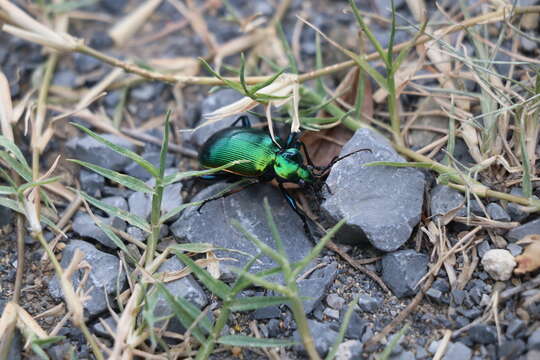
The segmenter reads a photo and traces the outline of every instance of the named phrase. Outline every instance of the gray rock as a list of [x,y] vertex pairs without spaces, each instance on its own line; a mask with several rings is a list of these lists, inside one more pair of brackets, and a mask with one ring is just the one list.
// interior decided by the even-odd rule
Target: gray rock
[[506,331],[506,336],[511,339],[515,337],[518,333],[524,329],[525,329],[526,325],[525,321],[521,320],[522,319],[514,318],[508,325]]
[[[129,196],[128,200],[130,212],[144,219],[148,219],[150,218],[152,203],[152,198],[151,194],[135,192]],[[161,214],[163,215],[171,211],[183,203],[183,198],[181,192],[183,185],[179,182],[166,186],[164,189],[161,207]],[[166,176],[175,173],[177,169],[168,169],[164,172]],[[152,188],[155,186],[155,179],[151,179],[145,183]],[[169,221],[173,221],[179,217],[178,214]]]
[[[521,36],[520,39],[520,45],[523,50],[528,52],[532,52],[536,49],[538,45],[536,41],[534,41],[527,37]],[[535,34],[529,32],[529,34],[533,39],[535,36]]]
[[528,352],[525,359],[528,360],[536,360],[540,358],[540,350],[533,350]]
[[[325,356],[338,337],[338,332],[334,331],[329,323],[323,323],[316,321],[312,320],[308,320],[308,325],[311,333],[313,337],[314,343],[317,351],[321,356]],[[296,330],[293,335],[293,337],[297,343],[303,345],[296,345],[295,348],[299,351],[305,353],[305,350],[298,330]]]
[[[531,214],[527,212],[522,210],[522,206],[518,204],[509,202],[507,206],[507,210],[512,220],[512,221],[516,221],[520,222],[522,221],[530,215]],[[522,189],[523,188],[517,187],[515,187],[511,189],[510,194],[516,196],[524,196]],[[537,199],[539,198],[533,195],[533,199],[539,200]]]
[[[131,176],[138,178],[145,181],[150,179],[153,177],[145,169],[135,162],[131,162],[125,169],[126,173]],[[159,168],[160,162],[160,152],[148,152],[142,154],[142,157],[153,165]],[[165,167],[168,168],[172,166],[174,161],[174,156],[170,154],[167,154],[165,162]]]
[[304,310],[306,314],[311,313],[321,302],[327,291],[334,281],[337,275],[337,263],[332,263],[324,268],[316,271],[307,279],[300,280],[297,284],[299,291],[299,295],[306,298],[303,302]]
[[261,308],[254,311],[253,316],[254,320],[262,320],[276,318],[280,318],[281,316],[281,311],[278,306],[271,306],[269,307]]
[[367,295],[360,295],[358,300],[358,304],[359,306],[362,311],[367,312],[373,313],[378,309],[382,302],[378,299]]
[[478,324],[469,329],[469,335],[472,341],[476,343],[485,345],[494,343],[497,339],[497,335],[495,330],[493,327],[483,324]]
[[[205,121],[204,116],[220,108],[233,103],[243,97],[239,92],[231,89],[223,89],[206,96],[201,105],[201,113],[203,117],[197,125],[202,125]],[[216,132],[231,125],[239,116],[246,115],[252,119],[251,115],[243,114],[237,115],[225,118],[216,122],[210,123],[195,130],[191,135],[191,141],[198,146],[202,146],[207,139]]]
[[[89,238],[96,240],[105,246],[115,249],[117,246],[95,223],[93,218],[89,214],[78,212],[73,221],[72,227],[74,232],[78,234],[82,237]],[[126,227],[126,223],[121,219],[114,217],[103,217],[95,215],[101,222],[119,230],[124,231]]]
[[80,73],[87,73],[97,69],[102,64],[101,61],[91,56],[79,53],[74,53],[73,57],[75,61],[75,69]]
[[490,249],[491,251],[491,247],[488,241],[486,239],[479,244],[477,246],[478,255],[479,255],[481,259]]
[[130,95],[133,100],[142,101],[146,102],[155,99],[159,94],[161,90],[160,86],[156,83],[143,83],[143,84],[135,87],[130,91]]
[[[196,207],[187,208],[178,220],[172,224],[170,229],[175,236],[188,242],[205,243],[211,243],[218,247],[237,250],[254,255],[260,252],[244,235],[231,225],[231,220],[236,219],[250,233],[256,236],[267,245],[275,247],[274,241],[266,221],[266,216],[263,206],[263,199],[267,197],[286,252],[291,262],[297,262],[311,251],[312,246],[303,229],[302,221],[290,207],[279,191],[268,184],[258,184],[228,197],[209,202],[198,212]],[[216,251],[219,256],[236,258],[238,262],[225,261],[221,263],[226,271],[228,266],[242,267],[250,258],[240,253]],[[219,183],[206,188],[194,197],[193,201],[206,199],[225,189],[229,184]],[[260,257],[261,262],[255,262],[251,271],[256,272],[277,266],[269,257]]]
[[451,292],[452,297],[454,304],[459,306],[460,305],[462,304],[466,296],[466,292],[462,290],[456,289]]
[[139,241],[144,242],[148,235],[147,233],[146,233],[142,230],[138,228],[133,226],[129,226],[126,230],[127,234]]
[[507,249],[514,257],[519,255],[523,252],[523,248],[519,245],[514,243],[511,243],[507,245]]
[[106,204],[125,211],[128,211],[128,204],[124,198],[120,196],[110,196],[112,197],[107,197],[102,199],[102,201]]
[[363,350],[363,346],[361,342],[357,340],[350,340],[344,342],[339,345],[336,353],[335,360],[355,360],[361,358],[361,354]]
[[111,337],[111,335],[107,329],[102,323],[102,320],[106,325],[110,330],[111,330],[113,335],[116,333],[116,324],[117,326],[116,320],[111,316],[109,316],[105,318],[100,318],[101,321],[97,321],[92,327],[93,331],[97,334],[101,336]]
[[498,221],[507,222],[511,221],[511,217],[510,216],[499,204],[495,203],[491,203],[487,205],[486,209],[491,219]]
[[426,294],[429,298],[437,303],[441,303],[442,297],[442,292],[439,290],[432,287],[431,288],[427,290]]
[[72,88],[76,87],[77,81],[77,75],[70,69],[65,69],[67,70],[63,70],[55,72],[54,76],[52,81],[53,85],[58,86]]
[[113,14],[117,15],[122,13],[124,9],[128,2],[128,0],[103,0],[100,2],[101,6],[102,6]]
[[398,354],[390,356],[389,359],[392,360],[415,360],[415,355],[410,351],[403,351]]
[[464,344],[460,342],[454,343],[449,343],[447,350],[442,360],[467,360],[471,359],[472,355],[472,350]]
[[[79,240],[73,240],[63,249],[61,265],[63,269],[67,268],[77,249],[81,250],[84,254],[84,259],[91,267],[88,279],[85,285],[85,289],[90,292],[88,294],[89,299],[84,304],[85,309],[92,316],[96,315],[107,308],[107,304],[106,295],[116,294],[117,291],[122,291],[126,280],[124,273],[120,272],[120,262],[118,258],[114,256],[98,250],[92,245],[86,242]],[[49,291],[52,296],[59,299],[63,296],[60,284],[55,276],[49,283]],[[72,278],[73,287],[76,289],[83,275],[83,271],[77,271]],[[111,299],[109,303],[114,303]]]
[[369,148],[372,152],[362,152],[349,157],[337,163],[332,169],[326,182],[331,192],[321,206],[331,221],[335,222],[346,218],[346,223],[335,239],[339,241],[356,244],[363,240],[367,240],[376,248],[383,251],[394,251],[408,240],[413,228],[420,219],[425,181],[423,173],[413,168],[399,168],[383,166],[363,166],[364,164],[376,161],[406,162],[395,151],[384,137],[366,129],[359,129],[343,148],[341,155],[364,148]]
[[[345,337],[347,338],[360,340],[365,332],[368,326],[368,322],[362,319],[362,318],[357,312],[353,311],[347,328],[345,333]],[[345,315],[345,311],[342,311],[340,317],[340,321],[336,324],[333,325],[333,329],[339,332],[340,328],[343,324]]]
[[420,346],[417,346],[416,351],[416,355],[415,353],[416,359],[425,359],[429,357],[429,354],[424,347]]
[[418,253],[413,250],[401,250],[385,255],[382,260],[383,276],[383,280],[398,298],[415,295],[420,287],[416,287],[419,280],[427,273],[428,258],[425,254]]
[[540,234],[540,218],[539,218],[519,226],[512,229],[507,232],[506,237],[507,241],[515,242],[527,235],[536,234]]
[[527,342],[527,346],[528,350],[540,350],[540,328],[538,328],[530,335]]
[[440,278],[438,278],[433,282],[432,287],[442,292],[442,293],[446,293],[450,291],[450,285],[446,279]]
[[516,359],[525,351],[526,347],[525,343],[519,339],[517,340],[507,341],[501,344],[499,348],[499,357],[502,359]]
[[[77,159],[107,168],[113,170],[121,170],[132,161],[128,158],[123,156],[110,149],[110,148],[94,139],[88,135],[81,136],[83,137],[74,138],[67,143],[67,146],[72,155]],[[135,145],[123,138],[110,134],[103,134],[101,136],[110,142],[122,147],[135,152]]]
[[323,311],[323,315],[330,319],[337,320],[339,319],[340,314],[339,310],[336,310],[331,308],[327,308]]
[[[432,189],[431,194],[430,210],[432,216],[443,215],[463,204],[464,204],[465,200],[464,196],[460,192],[449,187],[444,185],[437,185]],[[457,216],[466,216],[467,214],[465,207],[463,207],[457,212]]]
[[[202,288],[191,275],[164,284],[166,289],[175,297],[182,297],[200,309],[207,305],[208,300]],[[171,306],[167,301],[164,295],[160,293],[158,296],[154,311],[154,315],[157,317],[166,317],[172,315],[173,311]],[[182,270],[185,266],[177,257],[172,257],[163,263],[158,269],[158,273],[165,272],[174,272]],[[185,329],[176,317],[174,317],[169,323],[168,330],[175,331],[183,332]]]
[[345,304],[345,299],[338,295],[334,293],[330,294],[326,297],[326,303],[332,308],[338,310],[342,309]]
[[86,170],[81,167],[79,175],[79,179],[82,190],[92,196],[96,197],[100,196],[102,187],[103,188],[105,181],[104,177],[94,172]]

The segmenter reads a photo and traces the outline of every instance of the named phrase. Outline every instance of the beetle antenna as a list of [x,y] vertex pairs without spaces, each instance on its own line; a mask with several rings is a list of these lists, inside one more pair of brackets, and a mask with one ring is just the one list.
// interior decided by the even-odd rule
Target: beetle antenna
[[315,176],[320,177],[324,176],[327,171],[331,169],[333,165],[334,165],[338,162],[350,156],[360,152],[367,151],[371,153],[373,151],[372,150],[368,148],[364,148],[352,152],[340,157],[334,157],[330,163],[327,166],[323,167],[317,167],[316,170],[319,170],[319,173]]

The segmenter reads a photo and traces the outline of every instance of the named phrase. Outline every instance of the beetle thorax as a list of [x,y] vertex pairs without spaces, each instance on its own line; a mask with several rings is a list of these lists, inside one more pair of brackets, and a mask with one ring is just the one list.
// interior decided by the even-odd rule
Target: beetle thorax
[[313,182],[313,175],[304,165],[303,157],[298,149],[294,148],[290,148],[283,150],[276,155],[274,166],[274,170],[277,176],[287,181],[296,183],[307,182],[309,183]]

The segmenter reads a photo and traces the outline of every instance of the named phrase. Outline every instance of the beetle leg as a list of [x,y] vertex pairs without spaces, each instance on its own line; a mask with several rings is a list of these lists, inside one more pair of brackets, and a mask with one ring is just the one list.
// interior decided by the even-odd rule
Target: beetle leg
[[203,175],[199,177],[200,179],[208,181],[229,180],[238,178],[239,177],[235,174],[229,173],[224,171],[220,171],[212,174]]
[[246,184],[238,184],[241,183],[246,180],[244,179],[232,185],[232,189],[229,190],[204,200],[201,205],[197,208],[197,212],[199,212],[200,213],[203,206],[209,202],[223,198],[224,198],[239,192],[251,186],[260,183],[257,181],[253,181]]
[[304,230],[306,234],[311,241],[315,242],[315,239],[308,225],[306,216],[300,208],[298,208],[296,201],[287,191],[284,187],[283,183],[279,183],[279,187],[283,195],[287,201],[287,202],[295,212],[301,219],[303,223]]
[[252,127],[251,124],[249,117],[245,115],[243,115],[239,117],[231,124],[231,127],[236,126],[237,123],[241,121],[243,129],[244,128],[250,128]]

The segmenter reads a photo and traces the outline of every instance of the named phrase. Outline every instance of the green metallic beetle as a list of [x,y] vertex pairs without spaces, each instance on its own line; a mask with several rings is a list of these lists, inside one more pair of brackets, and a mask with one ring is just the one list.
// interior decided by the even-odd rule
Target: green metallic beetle
[[[360,151],[371,151],[367,149],[361,149],[340,157],[335,157],[326,167],[318,167],[313,164],[308,154],[305,144],[298,139],[299,133],[292,133],[283,145],[278,137],[275,142],[267,132],[260,129],[252,128],[248,116],[240,116],[232,125],[213,134],[203,145],[199,152],[198,159],[202,166],[208,168],[216,168],[230,163],[237,160],[248,160],[250,161],[236,164],[221,172],[215,174],[203,176],[207,180],[250,178],[256,180],[220,195],[205,200],[198,210],[202,208],[207,202],[231,195],[257,183],[277,180],[280,190],[290,206],[299,216],[302,220],[306,234],[313,239],[311,232],[307,223],[306,216],[298,207],[295,200],[284,187],[283,183],[294,183],[304,188],[310,188],[319,195],[321,186],[319,179],[337,162]],[[300,149],[303,148],[307,161],[306,165]],[[235,125],[241,122],[241,128]]]

